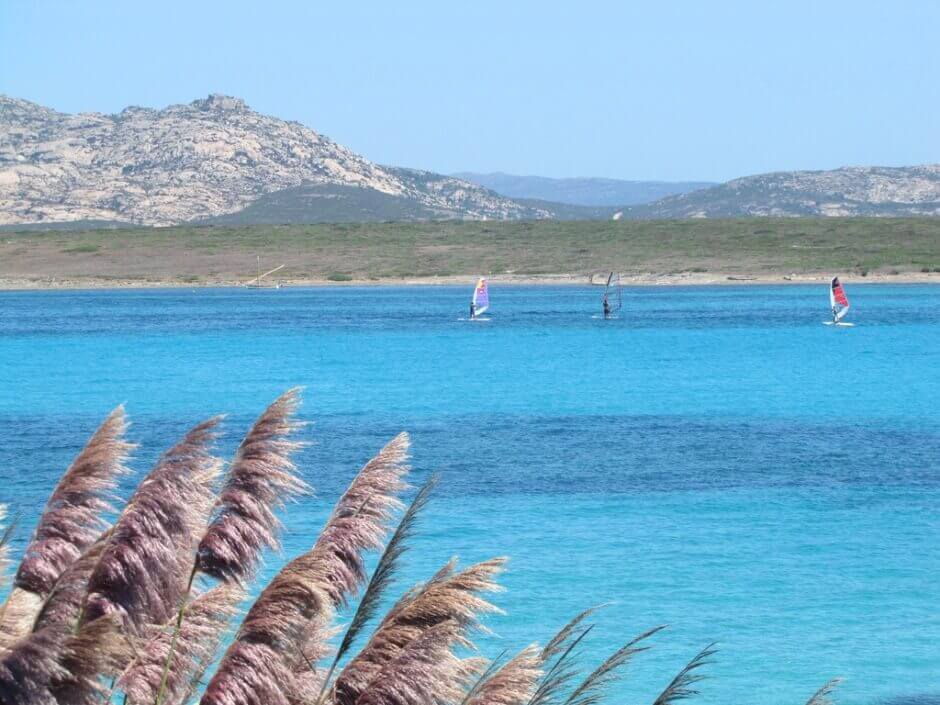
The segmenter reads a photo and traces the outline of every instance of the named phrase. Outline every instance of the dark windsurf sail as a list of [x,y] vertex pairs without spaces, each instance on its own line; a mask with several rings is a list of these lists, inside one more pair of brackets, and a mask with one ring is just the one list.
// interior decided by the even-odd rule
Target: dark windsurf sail
[[604,300],[608,305],[607,310],[612,313],[619,311],[622,307],[622,294],[620,276],[618,272],[610,272],[606,284],[604,294]]

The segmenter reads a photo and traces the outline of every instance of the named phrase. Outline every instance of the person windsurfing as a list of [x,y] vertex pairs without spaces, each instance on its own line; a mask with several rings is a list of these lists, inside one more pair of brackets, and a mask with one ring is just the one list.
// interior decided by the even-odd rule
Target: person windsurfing
[[[620,311],[622,304],[622,298],[619,273],[612,271],[608,275],[602,300],[603,315],[605,319],[609,319],[614,312]],[[612,292],[615,296],[614,304],[612,306],[610,298]]]
[[830,283],[830,302],[832,314],[832,325],[840,325],[842,320],[849,310],[849,303],[844,289],[838,277],[833,277]]
[[473,319],[487,311],[489,307],[489,301],[486,277],[481,277],[475,286],[470,305],[470,318]]

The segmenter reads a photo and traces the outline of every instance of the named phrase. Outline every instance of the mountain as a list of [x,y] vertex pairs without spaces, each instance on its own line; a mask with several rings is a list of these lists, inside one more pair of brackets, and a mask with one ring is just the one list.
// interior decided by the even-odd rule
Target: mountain
[[908,167],[848,167],[825,171],[800,171],[772,173],[740,178],[707,189],[667,197],[652,203],[632,207],[624,211],[623,217],[642,218],[663,218],[769,216],[940,216],[940,164]]
[[0,231],[28,225],[71,227],[124,224],[165,225],[184,223],[286,223],[458,219],[553,219],[664,218],[760,216],[891,216],[940,215],[940,165],[909,167],[855,167],[824,171],[783,172],[745,177],[722,184],[634,182],[605,179],[553,179],[495,174],[462,174],[454,176],[376,164],[303,125],[256,113],[238,98],[212,95],[204,99],[160,109],[130,107],[114,115],[61,113],[24,100],[0,96]]
[[[379,166],[301,124],[259,114],[237,98],[213,95],[186,105],[176,105],[160,110],[132,106],[113,116],[94,113],[64,114],[24,100],[0,96],[0,225],[86,221],[122,222],[149,225],[166,225],[228,217],[247,208],[246,219],[268,213],[273,223],[281,220],[275,206],[305,192],[309,219],[376,220],[401,218],[532,219],[553,217],[551,210],[519,203],[469,182],[437,174]],[[355,210],[343,213],[344,202],[356,202]],[[317,218],[319,205],[327,206]]]
[[535,176],[520,176],[500,172],[488,173],[461,172],[451,176],[474,183],[513,199],[529,199],[582,206],[602,206],[619,207],[647,203],[669,196],[714,186],[714,182],[682,182],[634,181],[600,178],[551,178]]

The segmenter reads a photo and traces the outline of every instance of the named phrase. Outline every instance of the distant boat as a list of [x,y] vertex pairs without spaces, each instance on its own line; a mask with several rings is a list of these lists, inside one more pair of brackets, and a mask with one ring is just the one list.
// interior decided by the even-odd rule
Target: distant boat
[[831,321],[824,322],[828,325],[847,326],[852,326],[853,324],[841,321],[849,311],[850,305],[845,290],[837,276],[832,278],[829,291],[830,305],[833,317]]
[[481,315],[487,311],[489,307],[489,299],[487,281],[485,277],[480,277],[474,289],[471,306],[471,317],[475,318]]
[[274,288],[279,289],[281,286],[280,281],[269,284],[263,282],[264,278],[282,269],[287,265],[283,264],[273,269],[263,273],[261,272],[260,255],[257,257],[258,273],[257,277],[247,281],[244,285],[247,288]]
[[618,312],[622,309],[622,290],[620,276],[618,272],[610,272],[607,278],[603,298],[605,315]]

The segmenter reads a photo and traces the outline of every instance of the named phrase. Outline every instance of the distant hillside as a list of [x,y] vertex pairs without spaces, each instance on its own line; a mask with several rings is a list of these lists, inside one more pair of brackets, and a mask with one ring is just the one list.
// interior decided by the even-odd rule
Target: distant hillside
[[[447,196],[458,204],[451,208],[430,206],[416,199],[389,194],[367,187],[338,184],[303,184],[303,185],[266,194],[239,211],[193,222],[199,224],[233,225],[378,222],[397,221],[467,220],[466,211],[459,209],[459,196],[452,193]],[[532,213],[531,219],[582,220],[606,220],[612,218],[616,209],[577,206],[524,199],[513,199],[524,212]],[[420,176],[429,173],[384,166],[417,189],[443,189],[448,187],[448,181],[455,185],[464,184],[456,179],[445,180],[433,179],[429,182]]]
[[370,187],[341,184],[321,184],[311,183],[266,194],[241,210],[201,221],[205,223],[234,225],[271,224],[339,223],[455,219],[466,218],[466,213],[458,208],[435,207],[412,198],[383,192]]
[[741,178],[703,190],[668,197],[649,204],[631,207],[624,212],[624,218],[680,218],[699,217],[718,218],[752,216],[940,216],[940,164],[910,167],[850,167],[827,171],[803,171],[771,173]]
[[713,186],[714,182],[680,182],[634,181],[600,178],[551,178],[535,176],[520,176],[498,172],[485,174],[469,172],[462,172],[452,175],[457,178],[477,184],[509,198],[518,199],[529,199],[583,206],[607,206],[616,207],[648,203],[671,195],[683,193]]
[[[329,192],[367,194],[381,213],[391,212],[394,217],[439,217],[469,219],[536,219],[553,217],[550,211],[526,206],[474,184],[438,174],[382,167],[304,126],[254,112],[240,99],[213,94],[205,99],[161,109],[130,107],[115,115],[61,113],[27,101],[0,96],[0,225],[89,221],[161,225],[208,220],[240,211],[271,194],[312,184],[322,195]],[[327,213],[314,213],[313,219],[362,217],[362,204],[348,214],[335,207],[358,199],[345,199],[328,204]],[[282,216],[270,212],[270,204],[262,201],[252,208],[253,217],[269,212],[273,223]],[[323,197],[315,203],[327,205]]]
[[[206,224],[224,224],[228,225],[374,222],[428,220],[454,220],[481,219],[468,217],[467,210],[473,203],[464,204],[464,200],[479,198],[479,192],[468,188],[467,182],[420,170],[383,166],[386,171],[402,181],[410,190],[429,195],[428,201],[386,193],[366,186],[308,183],[264,195],[239,211],[192,222]],[[525,199],[513,199],[521,215],[530,219],[585,220],[606,220],[612,218],[617,209],[609,207],[587,207]],[[443,199],[449,206],[436,205]]]

